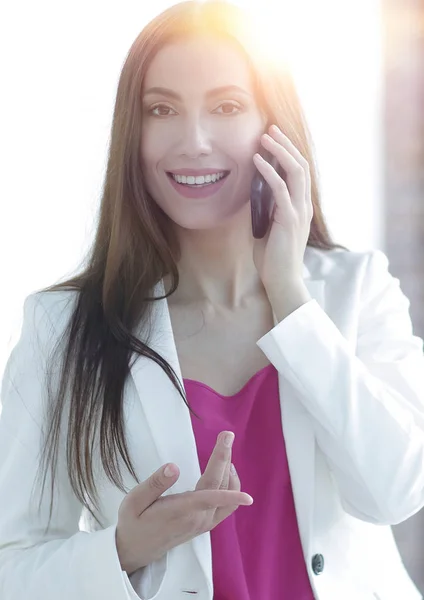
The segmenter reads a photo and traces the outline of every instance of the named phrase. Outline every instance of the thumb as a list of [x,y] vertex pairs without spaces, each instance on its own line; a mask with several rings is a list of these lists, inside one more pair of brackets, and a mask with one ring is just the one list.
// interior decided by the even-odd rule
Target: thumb
[[168,463],[153,473],[150,477],[133,488],[124,499],[125,506],[124,510],[129,512],[134,516],[138,517],[151,505],[167,490],[174,485],[180,475],[179,468],[173,463]]

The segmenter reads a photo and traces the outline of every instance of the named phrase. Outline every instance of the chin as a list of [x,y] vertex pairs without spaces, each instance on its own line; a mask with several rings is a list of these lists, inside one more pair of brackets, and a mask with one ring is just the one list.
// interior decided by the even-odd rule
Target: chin
[[179,227],[186,230],[204,232],[216,232],[217,234],[223,230],[228,231],[239,231],[244,227],[244,223],[246,223],[246,228],[250,226],[250,209],[246,219],[246,210],[240,211],[240,210],[235,213],[222,217],[199,219],[188,218],[184,220],[180,218],[174,221]]

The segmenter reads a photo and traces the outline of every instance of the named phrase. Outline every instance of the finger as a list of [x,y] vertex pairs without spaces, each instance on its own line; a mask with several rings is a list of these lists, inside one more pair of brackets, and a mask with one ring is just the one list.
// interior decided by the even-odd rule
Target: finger
[[221,507],[216,510],[213,517],[213,528],[223,521],[227,518],[238,509],[240,505],[231,505],[227,507]]
[[294,157],[304,170],[306,181],[306,189],[307,191],[311,189],[311,180],[310,165],[308,160],[303,155],[291,140],[283,132],[278,126],[274,124],[269,129],[269,134],[278,142]]
[[297,161],[301,165],[305,172],[309,175],[310,171],[309,164],[307,160],[293,143],[282,131],[278,126],[272,125],[269,129],[269,135],[273,138],[279,143],[286,148],[286,149]]
[[283,213],[287,215],[293,214],[293,209],[294,209],[291,196],[287,184],[269,162],[264,159],[258,152],[253,158],[257,168],[271,188],[276,208],[280,209]]
[[[124,506],[132,514],[137,517],[139,516],[150,506],[167,490],[175,484],[179,477],[180,473],[179,469],[174,463],[169,463],[162,467],[155,472],[146,480],[134,487],[127,495],[121,505],[120,509]],[[169,467],[169,472],[166,468]]]
[[205,470],[198,483],[195,489],[197,490],[210,489],[218,489],[221,487],[227,465],[231,460],[231,448],[235,437],[233,432],[225,431],[220,433]]
[[230,479],[230,475],[232,455],[231,448],[230,450],[230,455],[228,459],[225,467],[223,476],[220,488],[225,490],[229,489]]
[[[215,526],[229,516],[237,509],[239,505],[231,505],[227,507],[221,507],[216,510],[214,517],[214,526]],[[233,464],[231,464],[232,469],[230,469],[229,486],[228,490],[240,491],[241,485],[239,477],[235,468]]]
[[241,483],[237,472],[233,463],[231,463],[231,465],[229,477],[229,481],[228,490],[233,490],[240,491],[241,487]]
[[291,200],[295,204],[304,202],[307,183],[305,168],[302,165],[284,146],[268,134],[264,134],[261,138],[261,143],[277,160],[280,166],[284,169],[285,173],[284,179],[287,185]]
[[194,510],[201,510],[205,511],[212,510],[219,510],[220,508],[237,506],[242,505],[250,506],[253,502],[253,498],[247,493],[235,490],[199,490],[201,491],[187,492],[185,500],[183,504],[185,513],[191,509]]

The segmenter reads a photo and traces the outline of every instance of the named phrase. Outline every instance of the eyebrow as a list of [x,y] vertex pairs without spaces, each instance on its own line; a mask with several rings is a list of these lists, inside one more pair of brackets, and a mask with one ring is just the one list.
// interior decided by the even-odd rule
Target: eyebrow
[[[211,89],[206,92],[206,97],[211,97],[222,94],[226,93],[237,92],[249,96],[253,95],[242,88],[236,85],[229,85],[227,86],[223,86]],[[152,94],[158,94],[162,95],[167,96],[176,100],[181,101],[182,97],[177,93],[170,89],[162,87],[150,87],[144,94],[144,96]]]

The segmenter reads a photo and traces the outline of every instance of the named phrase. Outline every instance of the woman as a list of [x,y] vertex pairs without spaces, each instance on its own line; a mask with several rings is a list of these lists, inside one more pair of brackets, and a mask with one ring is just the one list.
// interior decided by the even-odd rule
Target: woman
[[[331,241],[321,212],[307,131],[290,75],[276,62],[265,61],[249,36],[249,22],[239,9],[225,3],[184,2],[167,10],[144,29],[131,47],[119,82],[99,224],[94,245],[84,270],[75,278],[26,298],[22,335],[7,364],[3,381],[0,429],[0,587],[2,600],[32,600],[225,599],[411,600],[420,597],[404,570],[389,527],[406,519],[424,506],[424,401],[420,377],[424,369],[422,342],[412,334],[408,305],[381,252],[349,252]],[[256,172],[269,184],[275,204],[265,237],[252,237],[250,186]],[[261,148],[277,161],[275,169],[257,154]]]

